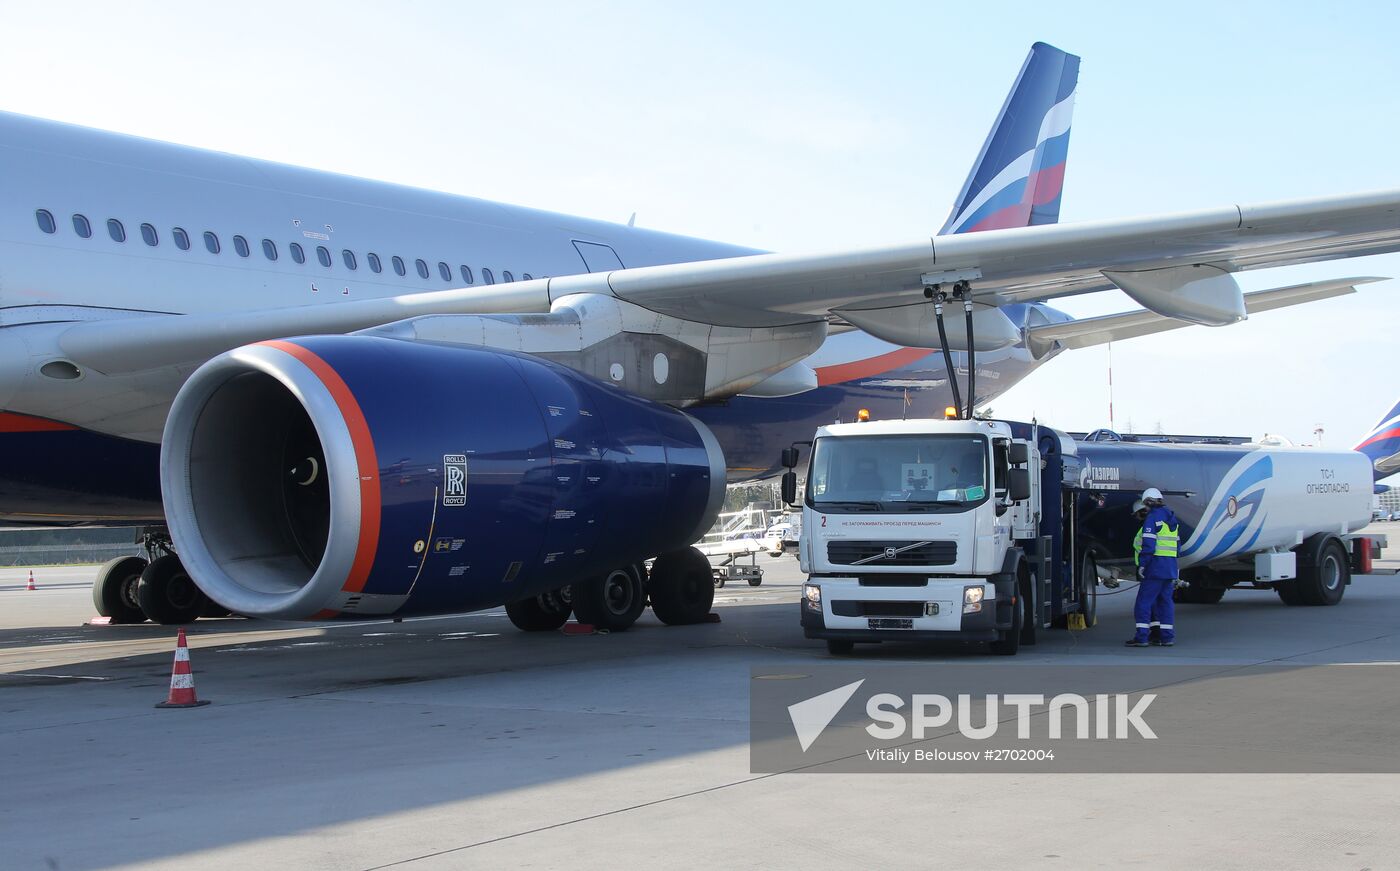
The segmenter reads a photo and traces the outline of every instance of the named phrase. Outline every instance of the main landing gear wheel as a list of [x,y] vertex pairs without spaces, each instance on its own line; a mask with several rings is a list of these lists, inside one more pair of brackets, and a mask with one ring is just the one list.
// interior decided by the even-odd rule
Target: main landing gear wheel
[[523,631],[550,631],[559,629],[566,623],[573,609],[561,590],[554,590],[534,597],[510,603],[505,606],[508,617],[517,628]]
[[626,630],[638,619],[646,605],[646,593],[638,567],[630,566],[613,570],[603,575],[572,585],[572,593],[574,613],[580,623],[591,624],[597,628],[614,632]]
[[137,596],[138,586],[148,561],[140,557],[128,556],[112,559],[99,569],[92,591],[93,604],[99,615],[110,618],[112,623],[119,624],[145,623],[147,616],[141,607]]
[[158,558],[149,564],[142,573],[137,590],[137,597],[141,608],[150,619],[164,625],[184,624],[195,621],[209,605],[209,599],[195,584],[184,569],[178,557],[171,553]]
[[697,548],[690,547],[659,556],[654,563],[648,583],[652,609],[657,618],[669,625],[682,625],[699,623],[707,617],[713,604],[715,586],[709,561]]

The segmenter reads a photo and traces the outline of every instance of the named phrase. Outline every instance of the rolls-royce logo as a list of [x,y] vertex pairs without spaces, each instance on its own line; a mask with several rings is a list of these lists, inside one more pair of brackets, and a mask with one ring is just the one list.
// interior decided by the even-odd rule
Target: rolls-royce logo
[[897,548],[893,547],[886,547],[884,550],[884,559],[895,559],[897,554]]
[[466,455],[443,455],[443,470],[444,476],[442,502],[443,506],[463,506],[465,502],[465,497],[467,477]]

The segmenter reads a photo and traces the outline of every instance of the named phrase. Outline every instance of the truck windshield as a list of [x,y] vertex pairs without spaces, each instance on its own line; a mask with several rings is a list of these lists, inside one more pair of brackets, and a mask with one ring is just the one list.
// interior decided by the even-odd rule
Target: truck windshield
[[976,434],[949,434],[945,435],[898,435],[823,437],[815,442],[808,475],[807,496],[810,505],[824,511],[890,511],[963,510],[986,499],[988,441]]

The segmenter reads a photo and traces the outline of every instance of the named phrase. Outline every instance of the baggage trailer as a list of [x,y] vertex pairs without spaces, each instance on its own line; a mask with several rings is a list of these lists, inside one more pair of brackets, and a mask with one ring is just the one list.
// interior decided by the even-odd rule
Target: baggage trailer
[[[1061,431],[1034,423],[952,418],[824,425],[811,444],[798,557],[808,578],[799,607],[805,636],[826,641],[832,654],[849,653],[856,642],[959,640],[988,642],[997,654],[1010,655],[1052,627],[1088,628],[1095,624],[1098,586],[1134,575],[1132,540],[1138,528],[1131,505],[1146,487],[1157,487],[1181,523],[1182,602],[1216,602],[1232,587],[1271,589],[1288,605],[1334,605],[1341,601],[1353,567],[1373,545],[1354,534],[1369,522],[1372,473],[1369,460],[1360,453],[1241,444],[1129,443],[1102,439],[1077,442]],[[784,451],[783,498],[796,504],[797,445]]]

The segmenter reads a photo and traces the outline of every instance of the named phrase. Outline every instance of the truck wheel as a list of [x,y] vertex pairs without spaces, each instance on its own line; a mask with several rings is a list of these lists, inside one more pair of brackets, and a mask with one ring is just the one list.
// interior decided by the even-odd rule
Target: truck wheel
[[193,622],[202,614],[209,602],[208,598],[195,584],[183,567],[178,557],[173,554],[167,554],[158,558],[145,567],[137,587],[137,598],[142,611],[153,621],[165,625],[183,624]]
[[826,643],[827,649],[829,654],[835,656],[849,656],[853,651],[854,647],[854,643],[847,640],[827,639]]
[[659,620],[668,625],[683,625],[699,623],[708,616],[713,604],[715,586],[709,561],[698,549],[691,547],[658,556],[654,564],[647,584],[653,612]]
[[1080,594],[1081,613],[1084,618],[1086,629],[1096,626],[1097,596],[1098,578],[1096,561],[1092,553],[1086,552],[1081,565]]
[[630,566],[613,570],[603,575],[572,585],[573,611],[579,622],[614,632],[626,630],[636,621],[646,606],[646,593],[642,581],[634,567]]
[[572,607],[565,601],[558,591],[551,591],[544,594],[506,604],[506,613],[513,625],[520,630],[529,632],[557,630],[566,623],[572,611]]
[[998,640],[991,642],[989,646],[991,653],[1001,656],[1007,656],[1016,655],[1020,647],[1023,626],[1026,621],[1025,614],[1029,602],[1024,594],[1019,594],[1013,606],[1013,626],[1001,632]]
[[1036,581],[1023,560],[1018,569],[1018,606],[1017,611],[1019,622],[1019,644],[1025,646],[1033,646],[1037,644],[1040,627],[1037,617],[1039,610],[1036,605],[1035,595]]
[[109,617],[114,624],[128,624],[145,622],[147,618],[137,599],[137,589],[147,561],[140,557],[128,556],[112,559],[99,569],[93,587],[92,595],[94,607],[100,616]]
[[1194,604],[1216,604],[1220,602],[1225,594],[1227,588],[1221,587],[1204,587],[1193,584],[1190,586],[1173,590],[1173,601],[1177,603]]
[[[1342,600],[1349,577],[1349,568],[1345,552],[1340,544],[1334,538],[1322,546],[1314,563],[1301,567],[1298,578],[1292,581],[1281,582],[1278,586],[1279,594],[1286,604],[1313,606],[1325,606],[1336,605]],[[1292,602],[1284,593],[1285,587],[1291,587]]]

